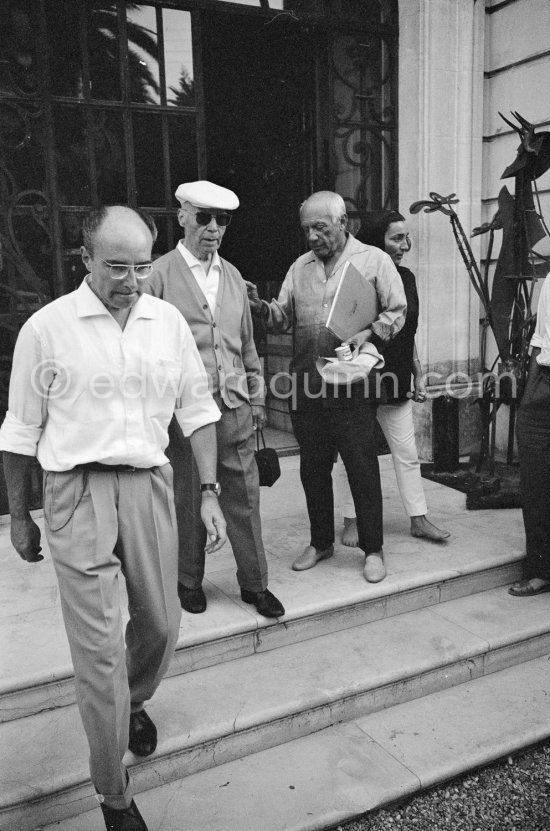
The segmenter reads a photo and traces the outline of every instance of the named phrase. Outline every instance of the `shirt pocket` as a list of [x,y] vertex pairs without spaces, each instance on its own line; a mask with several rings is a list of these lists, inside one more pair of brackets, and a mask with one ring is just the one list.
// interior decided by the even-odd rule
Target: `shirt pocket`
[[149,363],[148,372],[149,376],[148,380],[153,398],[161,399],[170,398],[176,399],[179,395],[182,378],[182,362],[170,358],[166,358],[160,357]]

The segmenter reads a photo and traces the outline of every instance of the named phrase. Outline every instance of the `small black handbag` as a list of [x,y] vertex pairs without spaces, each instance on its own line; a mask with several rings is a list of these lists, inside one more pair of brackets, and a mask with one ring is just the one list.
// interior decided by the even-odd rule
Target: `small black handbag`
[[[275,449],[266,447],[264,435],[262,429],[256,430],[256,438],[257,448],[255,452],[255,456],[259,474],[259,485],[271,487],[279,478],[281,474],[279,460],[277,453]],[[260,435],[262,441],[263,447],[260,447]]]

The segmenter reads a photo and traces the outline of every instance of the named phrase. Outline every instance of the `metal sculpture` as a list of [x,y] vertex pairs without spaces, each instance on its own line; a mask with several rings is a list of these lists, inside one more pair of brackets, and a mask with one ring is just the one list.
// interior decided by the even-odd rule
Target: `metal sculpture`
[[[459,201],[454,193],[445,197],[431,191],[430,199],[414,202],[410,207],[411,213],[440,211],[449,217],[457,245],[483,309],[480,335],[481,393],[478,400],[482,423],[481,445],[475,472],[479,474],[486,459],[489,475],[494,476],[495,462],[496,416],[501,403],[510,405],[507,463],[512,464],[515,411],[523,392],[528,364],[528,349],[535,323],[532,302],[535,280],[544,275],[539,261],[548,259],[532,250],[542,239],[550,235],[541,211],[536,181],[550,166],[550,132],[536,133],[535,127],[514,111],[517,126],[500,114],[503,119],[521,138],[515,161],[505,169],[502,178],[515,178],[514,197],[505,185],[498,195],[498,210],[491,221],[473,230],[472,236],[489,232],[489,237],[483,272],[479,267],[454,207]],[[502,243],[490,288],[489,274],[494,238],[496,230],[503,230]],[[498,354],[491,366],[487,366],[487,333],[489,329],[493,332]]]

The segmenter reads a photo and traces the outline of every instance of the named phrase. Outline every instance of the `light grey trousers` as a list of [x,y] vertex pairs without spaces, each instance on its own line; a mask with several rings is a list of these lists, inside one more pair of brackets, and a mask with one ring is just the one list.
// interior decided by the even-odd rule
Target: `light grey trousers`
[[[133,795],[122,759],[128,747],[130,710],[140,709],[142,703],[153,695],[167,669],[177,641],[181,611],[177,590],[177,530],[173,499],[172,471],[169,464],[149,470],[116,473],[90,471],[46,472],[44,480],[44,508],[46,533],[59,584],[62,610],[75,672],[77,701],[90,749],[91,781],[108,806],[119,809],[129,806]],[[126,581],[130,619],[124,637],[119,594],[119,577],[122,572]]]

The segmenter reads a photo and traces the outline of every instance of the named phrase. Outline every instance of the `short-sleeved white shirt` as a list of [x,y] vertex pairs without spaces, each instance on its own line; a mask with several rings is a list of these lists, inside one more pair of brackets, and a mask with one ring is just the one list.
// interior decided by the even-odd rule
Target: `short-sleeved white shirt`
[[107,464],[126,464],[147,468],[165,464],[167,460],[164,451],[168,443],[168,426],[174,412],[185,435],[220,418],[220,412],[208,389],[208,379],[188,324],[173,305],[144,293],[132,308],[124,330],[85,281],[77,290],[54,301],[38,311],[23,326],[15,348],[10,387],[9,410],[0,431],[0,450],[36,456],[45,470],[64,471],[86,462],[97,461]]

